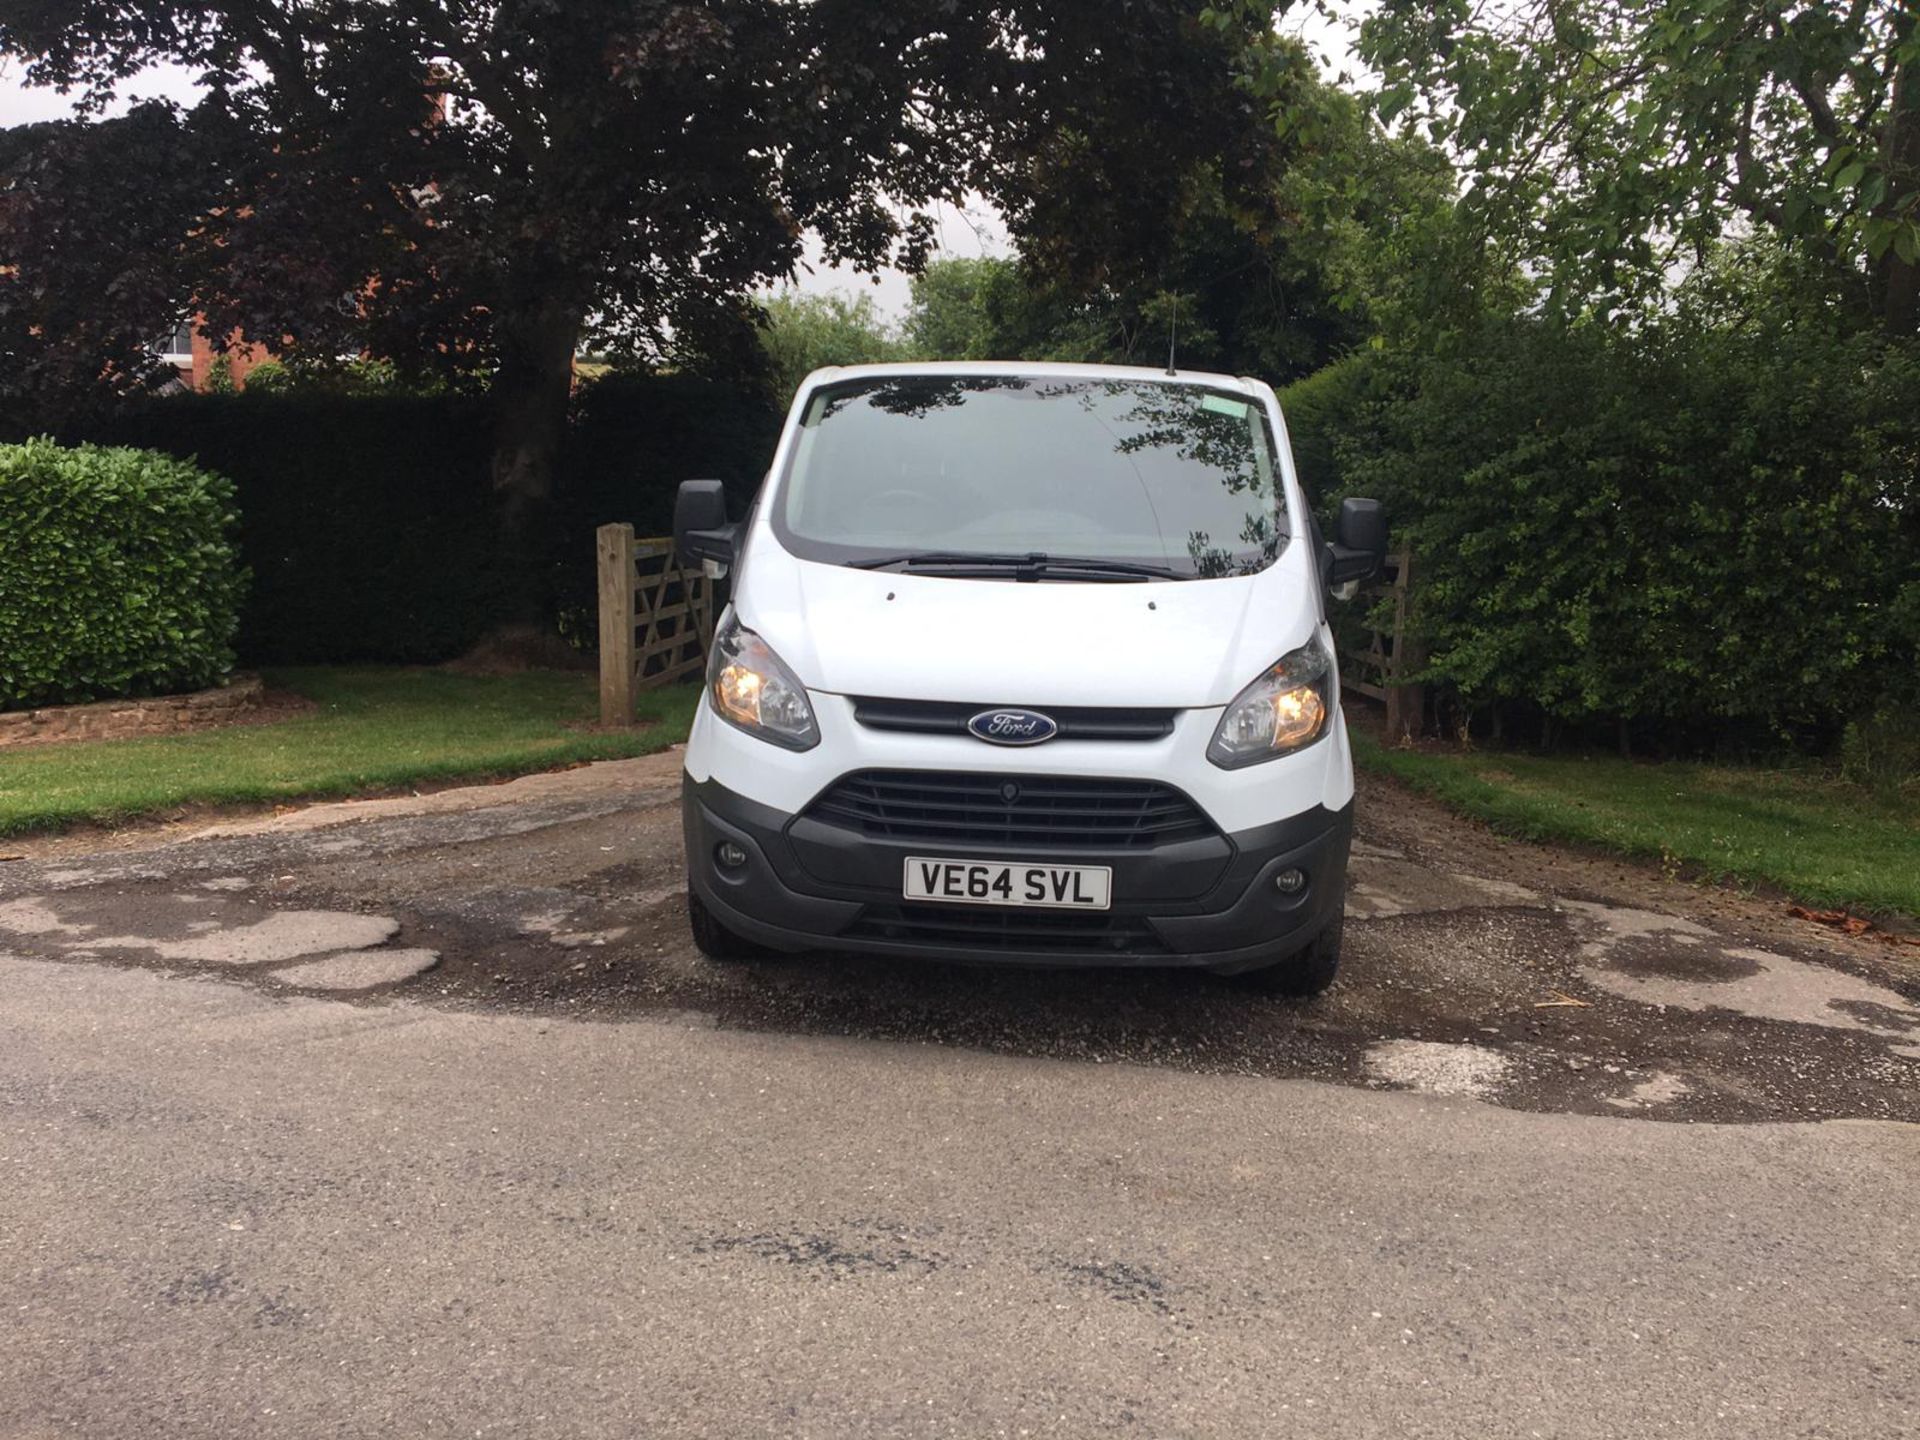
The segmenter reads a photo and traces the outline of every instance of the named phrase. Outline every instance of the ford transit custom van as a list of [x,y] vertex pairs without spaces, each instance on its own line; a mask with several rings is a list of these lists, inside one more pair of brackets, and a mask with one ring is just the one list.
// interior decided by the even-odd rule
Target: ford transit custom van
[[675,538],[682,561],[733,580],[685,755],[684,816],[690,923],[697,946],[715,960],[812,949],[1035,965],[1199,966],[1293,995],[1323,990],[1337,969],[1354,785],[1326,600],[1377,569],[1387,542],[1378,505],[1346,500],[1333,541],[1323,543],[1303,496],[1274,391],[1248,378],[1100,366],[953,363],[824,369],[800,386],[770,471],[744,518],[731,522],[720,481],[687,481],[676,500]]

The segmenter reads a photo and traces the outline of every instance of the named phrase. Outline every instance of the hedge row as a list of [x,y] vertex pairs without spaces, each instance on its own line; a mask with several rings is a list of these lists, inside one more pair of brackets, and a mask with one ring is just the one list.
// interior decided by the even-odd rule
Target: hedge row
[[132,450],[88,446],[70,450],[43,438],[0,450],[0,709],[192,690],[211,685],[230,672],[244,577],[231,536],[235,523],[233,487],[226,479],[181,461]]
[[511,578],[522,564],[539,574],[547,601],[568,632],[587,640],[593,633],[593,529],[609,521],[631,521],[642,534],[665,532],[680,479],[714,475],[749,495],[771,453],[780,420],[752,391],[677,377],[610,377],[582,391],[563,462],[549,532],[530,540],[531,553],[502,553],[489,474],[492,426],[484,399],[458,395],[239,394],[167,397],[77,435],[191,458],[231,479],[237,491],[238,543],[254,579],[236,643],[245,663],[373,662],[432,663],[461,654],[504,617],[515,592]]
[[1920,352],[1872,334],[1838,335],[1806,323],[1676,324],[1643,337],[1524,318],[1491,323],[1446,359],[1366,356],[1327,370],[1282,394],[1305,472],[1328,504],[1341,493],[1376,495],[1418,555],[1415,613],[1436,683],[1465,713],[1505,714],[1509,730],[1633,732],[1675,748],[1756,748],[1784,739],[1826,749],[1844,724],[1894,695],[1920,701]]
[[564,631],[590,644],[596,631],[593,533],[603,523],[631,522],[639,536],[662,536],[670,533],[674,500],[681,480],[716,477],[726,484],[735,515],[743,514],[770,464],[784,417],[759,387],[672,376],[633,376],[614,374],[580,390],[563,475],[551,588]]
[[485,631],[495,607],[485,415],[474,401],[459,398],[250,396],[243,394],[168,397],[110,422],[107,432],[115,441],[191,458],[232,478],[237,488],[240,548],[254,575],[253,597],[243,613],[238,646],[247,663],[440,660],[458,652]]

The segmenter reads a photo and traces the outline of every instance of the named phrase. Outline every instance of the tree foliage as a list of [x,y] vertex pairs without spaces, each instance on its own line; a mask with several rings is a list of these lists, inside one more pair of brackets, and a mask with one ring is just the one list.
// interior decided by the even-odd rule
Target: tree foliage
[[[932,244],[931,203],[979,192],[1056,272],[1098,282],[1156,264],[1187,176],[1227,133],[1269,150],[1280,142],[1245,123],[1251,101],[1233,82],[1243,46],[1267,16],[1224,29],[1200,23],[1198,0],[1131,0],[1117,7],[1048,0],[971,7],[946,0],[568,0],[0,0],[0,55],[24,62],[31,83],[70,87],[97,109],[148,63],[171,60],[205,77],[207,96],[186,114],[155,106],[140,125],[55,125],[11,145],[5,175],[5,330],[12,346],[72,350],[71,367],[115,374],[137,368],[133,347],[106,325],[49,325],[54,303],[132,308],[201,306],[216,336],[239,332],[329,354],[363,350],[409,367],[479,368],[491,374],[498,422],[495,484],[526,503],[546,495],[565,422],[571,358],[585,336],[644,355],[705,324],[746,290],[789,275],[811,230],[830,260],[860,267],[924,261]],[[177,193],[60,195],[40,156],[78,148],[126,175],[169,148],[187,159]],[[126,257],[121,220],[137,212],[154,255]],[[121,273],[137,276],[142,293],[115,294]],[[68,219],[77,203],[90,207],[84,231]]]
[[1382,117],[1416,128],[1459,155],[1468,176],[1464,205],[1477,226],[1545,269],[1558,299],[1571,310],[1633,303],[1664,290],[1676,265],[1703,263],[1720,240],[1743,232],[1771,234],[1822,258],[1849,280],[1854,302],[1900,334],[1920,329],[1920,9],[1909,0],[1526,0],[1508,6],[1384,0],[1361,27],[1361,53],[1384,77],[1376,102]]
[[881,362],[904,358],[904,348],[899,338],[878,312],[870,295],[835,292],[815,295],[788,289],[774,294],[762,301],[763,319],[759,333],[768,364],[768,391],[776,404],[784,409],[807,374],[821,367]]
[[[1431,255],[1451,240],[1451,170],[1438,151],[1416,138],[1388,136],[1353,97],[1306,73],[1290,77],[1291,139],[1230,183],[1225,159],[1197,166],[1188,179],[1183,213],[1157,269],[1088,289],[1062,284],[1024,250],[1017,259],[940,260],[916,277],[906,325],[909,347],[926,358],[1066,360],[1161,365],[1173,339],[1180,365],[1287,381],[1313,372],[1414,310],[1429,319],[1463,294],[1454,271],[1443,296]],[[1255,108],[1248,120],[1257,128],[1271,129],[1266,109]],[[1297,59],[1299,48],[1275,38],[1272,48]]]
[[909,306],[902,325],[905,346],[913,358],[931,360],[998,360],[1087,361],[1125,357],[1127,352],[1098,297],[1081,296],[1044,280],[1031,267],[1014,258],[984,257],[937,260],[913,278]]
[[390,360],[358,359],[342,362],[330,356],[320,360],[270,360],[252,367],[245,376],[246,392],[256,395],[321,395],[343,397],[373,397],[403,395],[427,395],[443,393],[450,387],[440,377],[404,375]]
[[36,125],[0,130],[0,407],[0,430],[23,435],[76,411],[98,410],[158,385],[164,374],[150,347],[186,315],[190,291],[182,258],[189,239],[184,220],[202,208],[218,158],[206,148],[181,145],[179,116],[168,106],[145,103],[119,118],[94,125]]

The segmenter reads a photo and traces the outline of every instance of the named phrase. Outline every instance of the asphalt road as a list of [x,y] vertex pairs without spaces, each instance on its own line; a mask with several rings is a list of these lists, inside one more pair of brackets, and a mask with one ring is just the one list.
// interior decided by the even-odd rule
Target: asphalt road
[[1204,980],[935,970],[819,959],[714,972],[687,951],[673,895],[671,760],[228,827],[45,841],[0,868],[0,1436],[710,1435],[1891,1436],[1920,1434],[1920,1253],[1911,1216],[1920,1170],[1920,990],[1911,964],[1783,919],[1777,905],[1694,891],[1622,867],[1495,843],[1398,795],[1364,795],[1345,979],[1323,1002],[1293,1007]]

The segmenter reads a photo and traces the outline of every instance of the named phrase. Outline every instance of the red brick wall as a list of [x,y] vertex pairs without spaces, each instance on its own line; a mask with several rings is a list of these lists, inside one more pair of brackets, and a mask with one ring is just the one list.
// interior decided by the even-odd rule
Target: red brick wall
[[224,362],[228,366],[236,388],[244,388],[246,375],[257,366],[273,358],[272,353],[266,346],[246,342],[243,337],[235,336],[235,343],[224,352],[216,350],[213,344],[198,331],[198,320],[193,334],[192,365],[189,383],[195,391],[204,391],[210,388],[210,380],[216,365]]

